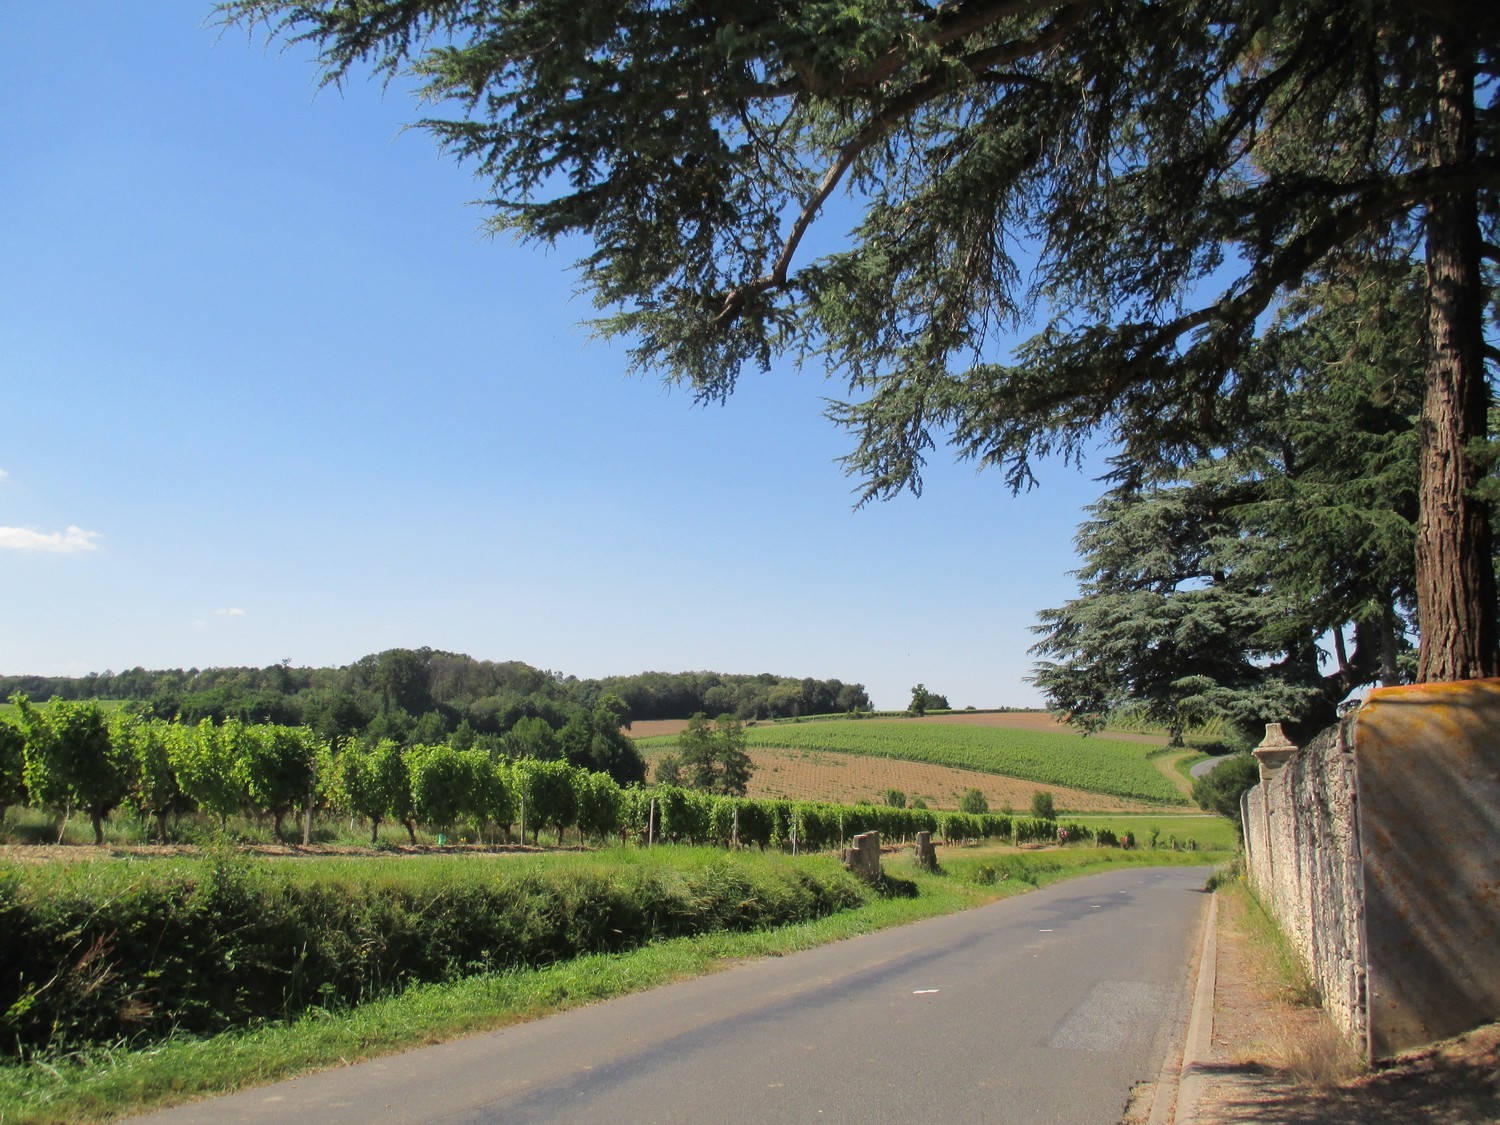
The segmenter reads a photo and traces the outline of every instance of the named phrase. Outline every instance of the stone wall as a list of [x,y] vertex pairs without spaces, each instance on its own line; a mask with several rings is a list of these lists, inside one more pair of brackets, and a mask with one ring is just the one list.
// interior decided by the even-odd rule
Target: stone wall
[[1500,1019],[1500,680],[1482,680],[1374,690],[1358,714],[1354,753],[1359,775],[1359,816],[1363,850],[1369,977],[1369,1053],[1378,1058]]
[[1329,1013],[1369,1058],[1381,1058],[1500,1019],[1500,683],[1499,679],[1376,689],[1358,711],[1277,768],[1272,754],[1263,759],[1262,782],[1244,796],[1241,808],[1251,882],[1312,972]]
[[1259,898],[1275,916],[1313,978],[1327,1012],[1351,1040],[1363,1045],[1367,1037],[1366,960],[1363,939],[1363,897],[1353,761],[1348,742],[1350,721],[1322,733],[1300,753],[1244,795],[1241,808],[1250,878]]

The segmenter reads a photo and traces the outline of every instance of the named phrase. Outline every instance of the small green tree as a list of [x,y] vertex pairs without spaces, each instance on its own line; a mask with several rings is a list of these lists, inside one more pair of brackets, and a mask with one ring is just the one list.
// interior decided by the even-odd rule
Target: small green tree
[[1259,782],[1259,763],[1252,753],[1243,753],[1221,762],[1211,772],[1193,782],[1192,795],[1201,808],[1231,819],[1241,829],[1240,802],[1242,794]]
[[885,803],[888,807],[895,808],[903,808],[907,807],[907,796],[902,790],[895,788],[889,788],[885,791],[884,798]]
[[409,760],[413,805],[416,817],[439,832],[451,832],[465,809],[474,779],[461,753],[445,745],[412,747]]
[[683,771],[681,758],[675,754],[666,754],[658,760],[653,772],[653,780],[658,785],[680,787],[684,785]]
[[596,838],[601,843],[620,828],[623,808],[622,790],[610,775],[602,772],[591,772],[578,777],[578,808],[577,821],[580,833]]
[[482,840],[490,820],[504,827],[513,821],[514,813],[512,808],[514,796],[509,783],[510,771],[503,769],[483,750],[473,749],[459,752],[470,779],[467,796],[461,810],[466,820],[474,826],[477,836]]
[[516,764],[517,771],[521,776],[526,805],[526,824],[531,828],[534,844],[542,827],[555,829],[558,846],[562,843],[564,830],[575,823],[578,815],[578,796],[575,781],[576,771],[565,762],[524,761]]
[[716,791],[729,796],[745,797],[747,793],[748,785],[754,771],[754,764],[746,749],[748,740],[743,723],[732,715],[725,714],[720,716],[716,723],[715,737],[719,760],[719,779]]
[[914,716],[921,716],[932,710],[949,710],[950,706],[946,697],[929,691],[923,684],[919,683],[912,690],[912,697],[907,711]]
[[96,845],[104,845],[103,821],[128,796],[131,767],[127,750],[113,743],[105,714],[96,702],[70,702],[55,698],[42,709],[32,707],[24,694],[12,698],[19,710],[24,737],[24,772],[28,793],[45,795],[42,801],[64,811],[74,805],[90,814]]
[[111,735],[131,759],[131,802],[141,817],[155,820],[157,839],[164,844],[168,839],[167,818],[186,802],[171,766],[171,744],[189,734],[180,724],[142,718],[124,711],[117,711],[111,718]]
[[553,760],[562,754],[557,734],[544,718],[529,716],[519,719],[502,737],[502,744],[506,756],[515,759],[531,758],[538,760]]
[[330,785],[336,805],[351,814],[369,820],[372,845],[378,842],[379,825],[389,816],[407,827],[412,844],[415,840],[410,777],[399,744],[386,738],[373,746],[353,741],[348,742],[335,761]]
[[184,737],[170,739],[167,747],[169,763],[186,798],[206,814],[218,817],[221,829],[226,828],[229,816],[238,813],[246,803],[245,795],[237,780],[234,753],[237,742],[238,722],[228,733],[208,719],[203,719],[194,727],[183,731]]
[[982,791],[977,788],[972,788],[964,794],[959,803],[959,811],[966,814],[978,816],[988,813],[989,807],[987,799]]
[[1053,796],[1049,791],[1037,790],[1031,795],[1031,817],[1050,821],[1055,820],[1057,815]]
[[[690,787],[701,791],[733,796],[745,796],[754,768],[753,761],[746,750],[747,737],[743,723],[732,715],[725,714],[712,724],[702,712],[694,715],[678,738],[679,776]],[[662,781],[659,766],[657,780]]]
[[718,781],[716,751],[711,724],[704,713],[698,712],[691,717],[686,728],[679,734],[677,743],[678,753],[687,785],[692,788],[705,791],[713,791]]
[[384,810],[389,816],[407,829],[410,843],[415,844],[415,806],[412,794],[410,771],[407,755],[399,743],[392,740],[381,740],[375,747],[372,757],[375,785],[384,799]]
[[239,782],[258,817],[268,815],[272,818],[274,838],[281,839],[284,817],[305,799],[313,785],[319,740],[311,729],[268,724],[243,728],[239,742],[240,750],[235,762]]

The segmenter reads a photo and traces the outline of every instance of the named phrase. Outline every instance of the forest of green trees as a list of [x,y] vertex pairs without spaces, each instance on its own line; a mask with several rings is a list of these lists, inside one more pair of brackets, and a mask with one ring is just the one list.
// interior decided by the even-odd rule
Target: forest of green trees
[[527,751],[538,757],[555,757],[559,748],[547,743],[600,737],[593,729],[601,702],[608,700],[623,725],[638,720],[687,718],[698,712],[761,719],[870,709],[870,701],[862,684],[771,675],[729,675],[712,672],[647,673],[585,680],[514,661],[491,661],[425,648],[392,648],[335,668],[293,667],[288,661],[266,667],[109,671],[78,677],[0,676],[0,700],[21,692],[34,701],[99,699],[127,701],[147,717],[195,723],[203,719],[309,726],[326,740],[352,736],[414,744],[448,743],[458,748],[500,749],[501,738],[534,742]]

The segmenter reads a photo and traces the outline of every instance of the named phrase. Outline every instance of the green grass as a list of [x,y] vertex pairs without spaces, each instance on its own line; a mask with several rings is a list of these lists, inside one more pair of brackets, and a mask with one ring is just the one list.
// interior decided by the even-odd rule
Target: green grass
[[[748,746],[885,757],[974,770],[1127,798],[1182,806],[1186,800],[1149,760],[1161,748],[1096,736],[984,726],[932,724],[876,720],[845,720],[802,725],[784,724],[747,729]],[[642,747],[672,744],[673,737],[642,739]]]
[[1196,780],[1191,773],[1192,767],[1215,756],[1199,750],[1194,750],[1181,757],[1173,764],[1173,768],[1185,779],[1190,783]]
[[1146,848],[1152,828],[1159,830],[1158,849],[1168,849],[1170,838],[1175,837],[1181,846],[1191,838],[1199,848],[1232,851],[1239,847],[1237,831],[1233,822],[1216,815],[1164,814],[1151,813],[1147,814],[1101,816],[1082,815],[1063,818],[1093,828],[1106,828],[1118,834],[1129,831],[1135,835],[1138,847]]
[[[1038,886],[1117,867],[1215,863],[1224,854],[1127,852],[1110,849],[1061,849],[1021,852],[995,846],[939,851],[943,872],[934,875],[888,859],[887,871],[916,883],[917,897],[875,899],[866,906],[807,923],[748,933],[720,933],[661,942],[623,954],[585,956],[555,966],[470,978],[450,984],[419,986],[346,1012],[314,1012],[289,1023],[263,1026],[202,1039],[175,1039],[146,1050],[102,1050],[26,1064],[0,1065],[0,1123],[98,1121],[486,1030],[721,969],[743,959],[782,954],[979,905]],[[330,866],[308,876],[321,879],[340,869]],[[832,864],[828,857],[809,857],[807,863]],[[571,857],[547,857],[566,864]]]
[[1219,890],[1237,899],[1240,905],[1243,924],[1251,942],[1259,950],[1261,963],[1267,970],[1267,982],[1284,1001],[1298,1006],[1315,1007],[1321,1003],[1316,983],[1278,922],[1266,909],[1254,892],[1245,877],[1242,869],[1236,868],[1221,884]]

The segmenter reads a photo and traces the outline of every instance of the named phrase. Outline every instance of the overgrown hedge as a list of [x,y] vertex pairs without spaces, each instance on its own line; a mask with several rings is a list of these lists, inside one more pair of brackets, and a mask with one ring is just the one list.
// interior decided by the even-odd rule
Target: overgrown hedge
[[721,930],[747,930],[813,919],[864,903],[870,891],[839,868],[760,859],[753,863],[714,859],[512,868],[499,874],[493,865],[427,868],[426,875],[341,881],[297,878],[262,861],[223,854],[195,865],[39,873],[19,868],[0,871],[0,1050],[12,1055],[123,1041],[151,1041],[175,1031],[202,1033],[294,1015],[310,1007],[350,1006],[419,982],[433,982],[633,947],[654,940]]

